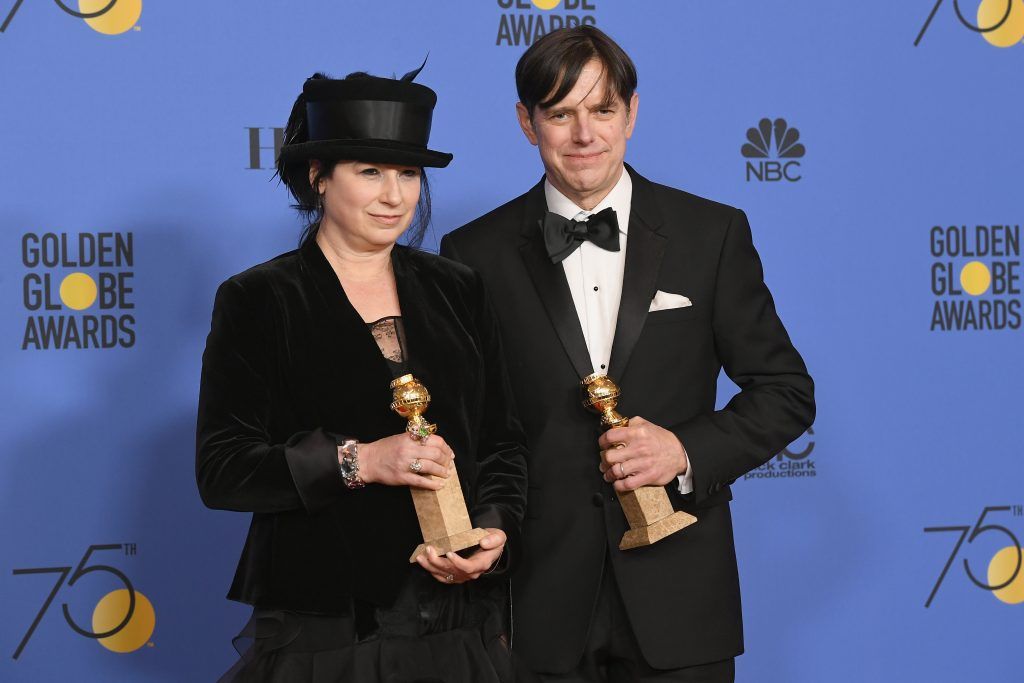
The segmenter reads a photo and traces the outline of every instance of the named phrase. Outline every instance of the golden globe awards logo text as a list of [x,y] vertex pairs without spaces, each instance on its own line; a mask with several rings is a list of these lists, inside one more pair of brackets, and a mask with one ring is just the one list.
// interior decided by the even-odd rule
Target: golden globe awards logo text
[[931,272],[931,290],[934,297],[930,326],[930,331],[1018,330],[1021,326],[1021,294],[1020,227],[1016,225],[954,225],[950,226],[935,226],[930,230]]
[[571,28],[583,25],[596,25],[596,0],[496,0],[501,11],[497,32],[496,45],[515,46],[530,46],[546,33],[563,28]]
[[27,315],[21,349],[68,349],[131,348],[136,341],[133,293],[133,274],[134,254],[132,233],[99,232],[74,234],[58,233],[25,233],[21,241],[22,264],[27,270],[23,278],[23,300]]

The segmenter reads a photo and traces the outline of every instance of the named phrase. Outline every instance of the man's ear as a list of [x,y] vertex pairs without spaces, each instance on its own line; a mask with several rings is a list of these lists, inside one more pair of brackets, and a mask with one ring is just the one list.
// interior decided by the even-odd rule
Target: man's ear
[[308,176],[310,185],[318,195],[319,193],[319,188],[314,186],[315,179],[321,168],[321,162],[317,159],[311,159],[309,162],[309,172]]
[[635,91],[630,99],[627,114],[627,121],[625,134],[627,139],[630,138],[634,130],[638,113],[639,99],[638,95]]
[[525,105],[520,102],[516,102],[516,111],[520,127],[528,140],[534,146],[538,145],[538,141],[536,133],[534,130],[530,114]]

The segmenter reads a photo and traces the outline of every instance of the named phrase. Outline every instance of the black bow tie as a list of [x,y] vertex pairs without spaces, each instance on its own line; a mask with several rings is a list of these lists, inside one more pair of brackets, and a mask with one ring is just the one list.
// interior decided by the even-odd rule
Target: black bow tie
[[547,253],[553,263],[559,263],[576,250],[583,241],[590,241],[600,248],[610,251],[620,251],[619,230],[615,211],[610,207],[590,216],[586,221],[578,221],[566,218],[549,211],[541,221]]

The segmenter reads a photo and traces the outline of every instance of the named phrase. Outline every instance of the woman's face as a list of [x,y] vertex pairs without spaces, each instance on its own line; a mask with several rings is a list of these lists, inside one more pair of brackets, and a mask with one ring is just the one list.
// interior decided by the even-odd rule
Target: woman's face
[[[341,161],[335,167],[329,177],[321,178],[318,190],[322,194],[324,216],[322,226],[334,230],[355,249],[371,249],[393,245],[410,224],[414,216],[421,189],[421,169],[417,167],[349,161]],[[315,177],[318,162],[311,162],[311,176]]]

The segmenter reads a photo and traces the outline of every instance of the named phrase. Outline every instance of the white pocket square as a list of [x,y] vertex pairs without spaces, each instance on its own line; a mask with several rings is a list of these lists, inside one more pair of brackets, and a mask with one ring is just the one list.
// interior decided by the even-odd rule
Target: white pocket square
[[650,305],[649,312],[688,307],[692,305],[691,301],[684,295],[665,292],[659,290],[656,293]]

